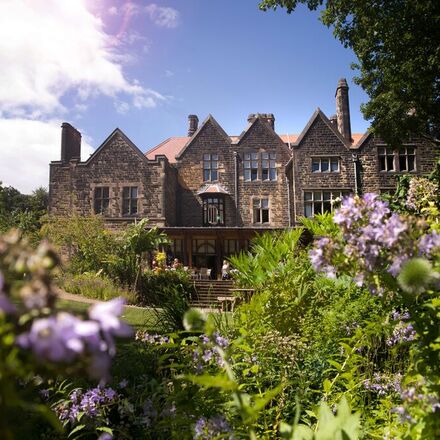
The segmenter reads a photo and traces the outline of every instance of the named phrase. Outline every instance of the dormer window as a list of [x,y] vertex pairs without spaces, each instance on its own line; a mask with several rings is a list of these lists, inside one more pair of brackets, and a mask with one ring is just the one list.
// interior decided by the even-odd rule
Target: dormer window
[[204,154],[203,157],[203,180],[206,181],[217,181],[218,179],[218,154]]

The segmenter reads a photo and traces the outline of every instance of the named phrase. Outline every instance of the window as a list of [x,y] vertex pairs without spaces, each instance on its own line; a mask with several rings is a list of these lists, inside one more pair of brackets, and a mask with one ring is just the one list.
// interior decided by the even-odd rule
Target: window
[[109,205],[109,187],[96,187],[94,190],[94,213],[97,214],[103,214],[107,213]]
[[379,163],[380,171],[395,171],[394,162],[394,154],[392,148],[388,147],[382,147],[378,148],[379,159]]
[[122,215],[133,215],[137,214],[138,210],[138,187],[123,187],[123,194]]
[[263,152],[262,155],[262,180],[265,181],[276,181],[277,177],[276,166],[276,153],[271,153]]
[[216,253],[216,240],[214,239],[209,239],[205,240],[199,239],[193,239],[192,242],[192,250],[193,254],[200,254],[215,255]]
[[416,152],[414,147],[403,147],[394,151],[391,147],[379,147],[378,150],[379,163],[379,167],[380,171],[391,172],[410,172],[415,171],[416,167],[415,160]]
[[214,181],[218,180],[218,155],[216,154],[204,154],[203,157],[203,177],[204,181]]
[[222,197],[208,197],[203,200],[203,222],[205,226],[224,225],[225,220],[224,219],[224,201]]
[[225,239],[224,242],[224,255],[227,256],[235,254],[239,252],[239,244],[238,240],[234,239]]
[[325,172],[339,172],[339,159],[336,157],[316,157],[312,158],[312,172],[314,173]]
[[258,179],[258,170],[259,166],[258,153],[253,152],[251,153],[245,153],[244,156],[244,180],[247,181],[254,181]]
[[254,199],[253,202],[253,223],[259,224],[268,223],[269,223],[269,199],[267,198],[263,198],[261,199]]
[[312,217],[317,214],[321,214],[325,212],[329,212],[333,211],[337,199],[342,199],[342,197],[349,194],[349,191],[331,190],[326,191],[310,191],[304,192],[304,213],[305,217]]
[[403,147],[398,151],[399,155],[399,171],[405,171],[409,172],[415,170],[415,148],[413,147]]

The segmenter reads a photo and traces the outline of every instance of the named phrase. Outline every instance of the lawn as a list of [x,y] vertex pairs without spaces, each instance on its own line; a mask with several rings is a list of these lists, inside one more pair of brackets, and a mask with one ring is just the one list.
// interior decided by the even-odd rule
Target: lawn
[[[155,323],[157,319],[155,312],[149,308],[144,308],[125,306],[122,318],[137,330],[142,329],[146,329],[150,330],[154,329]],[[80,302],[81,301],[59,300],[57,303],[59,309],[84,314],[92,304]]]

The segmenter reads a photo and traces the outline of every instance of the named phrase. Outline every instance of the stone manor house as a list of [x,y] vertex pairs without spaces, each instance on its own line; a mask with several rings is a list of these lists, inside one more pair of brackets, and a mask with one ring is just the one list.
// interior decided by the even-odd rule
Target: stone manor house
[[61,160],[50,163],[49,204],[50,214],[60,216],[102,214],[109,228],[120,229],[129,223],[145,217],[168,234],[172,241],[171,252],[187,266],[212,268],[214,276],[218,274],[224,258],[248,247],[250,239],[257,233],[296,226],[300,217],[333,210],[333,200],[350,193],[385,192],[394,188],[396,176],[405,173],[420,175],[433,171],[436,155],[433,146],[422,138],[411,138],[395,151],[370,133],[360,134],[351,133],[347,80],[341,79],[336,88],[336,114],[328,119],[318,107],[300,134],[283,135],[276,133],[274,114],[250,114],[244,131],[239,135],[228,135],[210,114],[200,125],[197,115],[189,115],[188,136],[170,137],[144,154],[120,129],[115,129],[96,151],[84,162],[80,161],[81,134],[68,123],[62,123]]

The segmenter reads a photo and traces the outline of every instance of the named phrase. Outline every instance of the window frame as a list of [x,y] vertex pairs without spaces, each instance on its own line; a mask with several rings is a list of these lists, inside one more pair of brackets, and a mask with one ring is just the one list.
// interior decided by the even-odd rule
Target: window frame
[[[378,168],[380,173],[413,173],[417,172],[417,148],[413,145],[404,145],[396,149],[386,145],[377,145]],[[392,162],[394,168],[390,169],[389,165]],[[404,167],[402,167],[402,159],[404,162]]]
[[[270,216],[270,198],[262,196],[263,197],[256,197],[252,199],[252,216],[253,214],[252,223],[255,224],[264,225],[270,224],[271,219]],[[267,221],[263,221],[266,216],[267,214]]]
[[244,153],[243,158],[243,169],[244,181],[249,182],[258,181],[260,176],[260,157],[259,152],[251,151]]
[[[122,216],[133,216],[137,215],[139,211],[138,207],[139,195],[139,186],[122,186]],[[136,191],[136,197],[133,197],[133,192],[134,188]],[[127,198],[126,191],[128,189],[128,196]],[[126,210],[126,203],[128,208]],[[133,208],[135,207],[135,213],[133,209]]]
[[218,164],[219,160],[219,155],[216,153],[203,153],[203,182],[215,182],[219,180]]
[[[322,173],[329,174],[333,174],[340,173],[341,169],[341,161],[339,156],[312,156],[311,161],[311,172],[314,174],[318,174]],[[323,163],[327,161],[328,167],[326,170],[323,170]],[[335,170],[332,169],[332,164],[336,161],[337,165],[337,169]],[[313,169],[315,164],[317,164],[317,169]]]
[[[223,226],[226,224],[225,209],[225,200],[223,196],[219,195],[215,195],[213,196],[204,196],[202,200],[202,217],[204,226]],[[218,221],[214,222],[210,221],[210,208],[214,208],[217,209],[217,215]]]
[[[94,214],[101,215],[108,214],[110,205],[110,186],[97,186],[93,188],[93,210]],[[107,193],[107,197],[104,197],[104,189]],[[98,190],[101,196],[97,197],[97,194]],[[99,202],[99,209],[97,209],[97,202]]]
[[[276,155],[276,152],[269,152],[265,151],[261,153],[261,181],[277,181]],[[265,177],[265,170],[267,173],[267,177]]]
[[[333,212],[334,208],[334,204],[336,200],[348,195],[353,192],[352,190],[342,189],[309,189],[303,191],[304,217],[307,218],[313,218],[317,214],[321,214],[325,212]],[[328,198],[323,195],[328,192],[330,195]],[[315,209],[315,207],[321,205],[319,210]],[[309,193],[311,195],[309,199],[308,197]],[[318,199],[317,194],[320,194]],[[309,210],[310,215],[307,214]],[[329,209],[325,208],[329,207]]]

